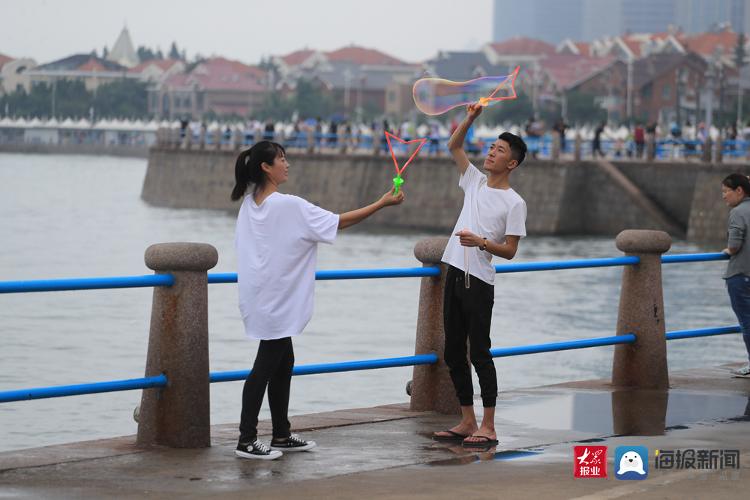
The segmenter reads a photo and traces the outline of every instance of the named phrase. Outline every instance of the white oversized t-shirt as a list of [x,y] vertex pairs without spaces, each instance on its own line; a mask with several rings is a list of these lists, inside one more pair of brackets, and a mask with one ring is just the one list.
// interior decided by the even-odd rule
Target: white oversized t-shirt
[[468,229],[473,233],[498,243],[504,243],[506,235],[513,235],[522,237],[526,235],[525,223],[527,212],[526,204],[519,194],[512,189],[495,189],[487,186],[487,176],[478,170],[473,164],[469,164],[465,172],[459,179],[459,185],[464,191],[464,202],[458,220],[442,257],[442,261],[466,272],[465,260],[468,256],[469,274],[476,277],[489,284],[494,284],[495,272],[492,262],[492,254],[475,247],[463,247],[455,233],[463,229]]
[[317,243],[332,243],[337,233],[339,216],[295,196],[275,192],[268,196],[258,207],[251,194],[245,197],[238,215],[235,241],[237,254],[239,305],[247,336],[255,339],[270,340],[299,335],[312,317],[317,251]]

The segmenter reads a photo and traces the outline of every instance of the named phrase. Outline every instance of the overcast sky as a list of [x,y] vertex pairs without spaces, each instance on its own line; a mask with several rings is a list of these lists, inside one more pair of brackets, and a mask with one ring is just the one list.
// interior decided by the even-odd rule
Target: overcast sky
[[142,45],[167,52],[173,40],[192,57],[197,53],[204,56],[221,55],[248,63],[258,63],[263,56],[285,54],[304,47],[331,50],[351,44],[375,48],[409,62],[418,62],[434,56],[438,50],[474,50],[492,38],[492,0],[382,0],[368,1],[346,0],[180,0],[0,0],[0,53],[15,57],[30,57],[41,63],[96,49],[100,54],[104,45],[111,49],[123,26],[127,25],[135,47]]

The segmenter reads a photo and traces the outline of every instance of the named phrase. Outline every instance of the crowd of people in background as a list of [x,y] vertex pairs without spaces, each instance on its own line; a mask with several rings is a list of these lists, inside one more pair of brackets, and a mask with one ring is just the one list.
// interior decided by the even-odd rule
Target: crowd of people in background
[[[575,141],[580,140],[584,154],[596,158],[645,158],[647,144],[651,139],[658,144],[663,157],[686,158],[699,154],[708,138],[714,141],[721,137],[727,150],[743,154],[750,139],[750,122],[740,130],[733,124],[723,128],[714,126],[708,127],[702,122],[694,124],[689,120],[679,123],[636,122],[630,126],[611,124],[604,121],[595,124],[571,125],[560,117],[550,125],[533,115],[523,124],[507,123],[474,127],[467,132],[467,151],[471,154],[481,154],[495,137],[506,130],[527,140],[530,157],[548,157],[553,140],[558,137],[561,154],[572,154]],[[308,147],[312,140],[316,149],[336,149],[381,148],[387,152],[387,144],[382,140],[385,130],[407,141],[416,138],[428,138],[425,153],[429,155],[447,154],[447,140],[457,127],[457,120],[444,121],[433,119],[420,122],[408,119],[397,121],[386,118],[368,121],[325,120],[318,117],[288,121],[261,120],[253,119],[242,122],[220,124],[184,120],[180,121],[180,138],[184,138],[189,130],[195,140],[203,135],[220,133],[223,141],[229,142],[237,135],[241,135],[243,144],[252,144],[261,140],[278,141],[290,147]]]

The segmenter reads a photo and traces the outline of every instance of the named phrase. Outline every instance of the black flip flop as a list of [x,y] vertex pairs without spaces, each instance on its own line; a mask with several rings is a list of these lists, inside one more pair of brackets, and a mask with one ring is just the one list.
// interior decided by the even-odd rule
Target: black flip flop
[[462,441],[470,436],[461,434],[454,431],[447,429],[449,430],[441,431],[451,434],[449,435],[438,435],[433,432],[432,438],[433,440],[446,442],[449,441],[451,442]]
[[487,448],[493,446],[495,446],[499,443],[497,439],[492,439],[486,436],[480,435],[469,436],[471,437],[480,438],[480,441],[468,441],[467,442],[465,438],[462,443],[464,447],[471,448]]

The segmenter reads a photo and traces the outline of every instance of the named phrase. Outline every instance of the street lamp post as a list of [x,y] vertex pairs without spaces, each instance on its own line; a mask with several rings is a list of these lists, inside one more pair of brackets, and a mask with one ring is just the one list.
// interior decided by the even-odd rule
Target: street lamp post
[[633,59],[631,55],[627,60],[627,73],[626,96],[626,114],[628,123],[630,123],[632,116],[632,100],[633,70]]

